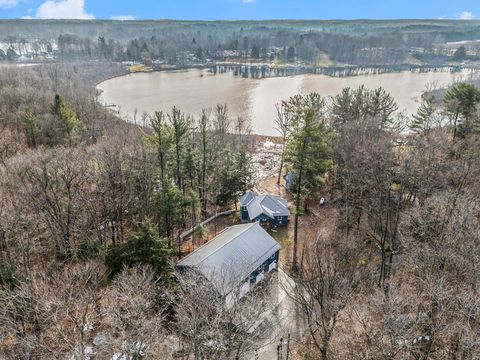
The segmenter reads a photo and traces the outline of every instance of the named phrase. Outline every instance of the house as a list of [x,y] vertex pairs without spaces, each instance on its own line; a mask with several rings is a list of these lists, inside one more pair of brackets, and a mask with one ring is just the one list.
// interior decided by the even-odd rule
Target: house
[[195,270],[211,283],[220,296],[224,299],[227,306],[231,306],[234,302],[249,292],[252,287],[263,279],[266,274],[276,269],[279,257],[280,244],[274,239],[257,223],[251,223],[231,226],[223,231],[214,238],[178,262],[177,267],[180,271]]
[[254,191],[249,191],[240,198],[240,213],[242,222],[259,222],[263,223],[267,222],[274,227],[287,225],[289,220],[288,201],[279,197],[279,196],[266,194],[262,195],[257,195]]

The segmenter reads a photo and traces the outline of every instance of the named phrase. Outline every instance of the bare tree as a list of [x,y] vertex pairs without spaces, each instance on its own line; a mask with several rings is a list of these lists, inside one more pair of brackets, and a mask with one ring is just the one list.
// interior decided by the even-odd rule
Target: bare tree
[[228,109],[226,104],[222,105],[221,104],[217,104],[214,110],[214,127],[215,131],[220,138],[220,141],[224,140],[227,133],[229,133],[231,128],[231,120],[228,114]]
[[109,328],[105,334],[105,343],[101,345],[104,354],[120,353],[127,358],[138,358],[167,359],[175,349],[166,342],[167,331],[164,327],[166,320],[166,299],[162,300],[159,287],[155,279],[154,271],[149,267],[140,267],[142,268],[125,269],[114,281],[110,290],[106,293],[105,298],[107,304],[105,312],[105,324],[109,324]]
[[[98,170],[96,174],[96,190],[94,194],[98,202],[98,214],[94,215],[92,221],[96,226],[100,234],[100,238],[103,243],[107,243],[107,235],[112,243],[123,242],[125,233],[126,219],[129,213],[133,213],[134,197],[134,190],[133,157],[128,152],[132,148],[125,141],[114,138],[101,142],[98,146],[98,151],[95,155],[98,163]],[[128,137],[128,134],[119,134],[119,136]]]
[[317,356],[324,360],[329,359],[330,344],[338,321],[342,312],[351,301],[360,284],[360,275],[356,265],[358,253],[356,249],[345,244],[340,245],[338,237],[334,235],[326,238],[318,234],[311,247],[307,253],[304,266],[294,278],[298,285],[289,293],[301,312],[305,315],[308,327],[308,351],[314,351],[316,355],[309,354],[313,358]]
[[[183,347],[181,352],[186,356],[193,354],[195,359],[201,360],[212,359],[241,359],[245,354],[252,353],[258,344],[259,340],[265,337],[270,330],[261,326],[262,314],[271,306],[266,284],[256,289],[251,293],[242,297],[239,289],[233,289],[229,296],[230,300],[226,304],[224,295],[220,294],[218,290],[201,275],[189,270],[183,274],[179,275],[180,286],[175,296],[178,333]],[[227,275],[219,274],[225,285],[230,284]]]
[[80,229],[85,230],[84,224],[89,203],[87,194],[90,189],[91,173],[88,161],[88,154],[84,151],[65,148],[59,151],[50,150],[33,157],[31,166],[27,167],[20,179],[30,201],[32,208],[41,216],[55,243],[55,250],[59,253],[64,251],[68,252],[75,246],[78,240]]
[[15,334],[14,341],[19,342],[19,348],[12,353],[23,358],[62,358],[69,357],[76,360],[83,360],[89,352],[93,328],[100,322],[101,314],[99,304],[104,271],[102,267],[91,262],[80,265],[72,265],[49,278],[46,274],[26,280],[10,291],[3,292],[1,297],[2,309],[0,316],[2,323],[7,323],[7,329],[14,330],[11,334]]

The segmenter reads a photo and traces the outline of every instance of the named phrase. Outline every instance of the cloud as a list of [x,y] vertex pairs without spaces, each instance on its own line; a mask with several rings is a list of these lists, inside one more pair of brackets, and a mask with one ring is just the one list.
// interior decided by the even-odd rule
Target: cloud
[[241,1],[245,4],[252,3],[256,0],[243,0]]
[[116,16],[111,16],[110,18],[111,20],[126,21],[131,20],[135,20],[135,16],[131,15],[118,15]]
[[473,13],[469,11],[464,11],[460,14],[459,18],[463,20],[472,20],[474,17]]
[[36,18],[45,19],[95,19],[94,15],[86,12],[85,7],[85,0],[47,0],[39,6],[36,12]]
[[0,0],[0,8],[11,8],[17,6],[20,2],[22,0]]

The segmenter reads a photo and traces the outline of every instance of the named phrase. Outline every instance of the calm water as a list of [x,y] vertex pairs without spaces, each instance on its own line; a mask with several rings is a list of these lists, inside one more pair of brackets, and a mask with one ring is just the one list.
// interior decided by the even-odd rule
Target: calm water
[[138,73],[115,78],[102,82],[97,87],[103,91],[103,101],[117,106],[121,116],[128,120],[133,121],[135,109],[138,109],[137,122],[140,122],[142,112],[169,111],[175,105],[186,113],[196,116],[205,108],[213,108],[217,103],[227,104],[231,116],[242,116],[249,119],[254,133],[265,135],[277,135],[274,128],[275,104],[298,93],[317,92],[323,96],[335,95],[347,86],[355,88],[361,85],[371,88],[382,86],[393,95],[399,106],[399,110],[412,113],[417,110],[422,92],[434,86],[442,86],[468,76],[466,72],[453,74],[446,72],[414,73],[409,72],[375,75],[364,75],[352,77],[337,78],[313,74],[261,79],[248,79],[235,76],[231,73],[213,75],[205,70],[189,70],[180,72],[166,72]]

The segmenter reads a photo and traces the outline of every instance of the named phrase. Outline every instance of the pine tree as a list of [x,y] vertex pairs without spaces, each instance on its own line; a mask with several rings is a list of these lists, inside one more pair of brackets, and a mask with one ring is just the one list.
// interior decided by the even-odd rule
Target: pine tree
[[288,101],[283,103],[284,108],[291,113],[292,125],[286,152],[286,162],[293,173],[296,180],[294,193],[295,203],[294,238],[294,244],[292,266],[293,272],[298,270],[297,258],[298,246],[298,221],[305,198],[317,191],[319,187],[323,182],[323,177],[326,171],[330,168],[331,164],[330,156],[331,150],[331,134],[324,116],[325,106],[325,102],[316,92],[305,96],[298,95],[293,97]]
[[155,116],[151,120],[151,126],[154,130],[154,134],[149,138],[156,148],[158,164],[160,172],[160,182],[167,174],[167,166],[169,159],[173,140],[172,139],[172,132],[166,123],[165,119],[165,115],[161,112],[155,112]]
[[258,45],[253,45],[251,51],[251,58],[255,59],[259,58],[260,52],[259,54],[259,50],[257,46]]
[[172,127],[173,143],[175,151],[175,177],[177,186],[181,189],[183,188],[183,178],[182,169],[181,165],[183,160],[185,147],[185,142],[188,137],[190,130],[190,118],[185,116],[180,110],[174,107],[172,111],[172,114],[168,116],[170,123]]
[[341,93],[335,96],[330,109],[332,117],[333,125],[337,130],[353,121],[364,121],[367,117],[378,118],[382,127],[389,124],[391,120],[391,116],[398,108],[393,97],[382,88],[379,88],[371,90],[366,88],[362,85],[356,89],[344,88]]
[[125,267],[133,267],[147,264],[152,266],[156,272],[157,276],[166,281],[170,281],[173,275],[174,266],[171,257],[171,252],[168,248],[165,239],[160,238],[153,224],[148,218],[137,224],[135,231],[130,235],[125,243],[119,244],[112,244],[107,250],[105,262],[109,270],[109,275],[113,276],[119,273]]
[[39,125],[38,120],[29,107],[27,110],[26,108],[25,114],[23,120],[23,125],[27,141],[29,147],[36,147],[37,145],[37,137],[40,132],[40,128]]
[[170,178],[165,178],[162,182],[162,187],[158,194],[156,203],[157,211],[157,221],[159,225],[160,232],[166,236],[169,240],[169,245],[173,247],[173,241],[175,237],[175,229],[181,227],[184,223],[183,215],[185,212],[186,205],[182,193]]
[[444,98],[445,107],[447,112],[453,117],[453,135],[455,139],[459,135],[464,136],[468,133],[473,131],[478,125],[478,117],[476,113],[476,108],[480,100],[480,89],[469,83],[458,83],[449,89]]
[[435,98],[432,96],[423,101],[421,105],[416,114],[411,117],[413,118],[409,126],[411,131],[417,134],[427,134],[433,128],[434,124],[434,119],[436,111],[436,107]]
[[216,203],[221,206],[227,206],[231,204],[236,203],[240,196],[252,186],[252,175],[253,173],[250,159],[247,153],[243,149],[237,153],[233,153],[227,150],[224,154],[225,161],[222,166],[217,184],[217,189]]
[[207,111],[203,111],[199,121],[199,128],[201,143],[201,150],[200,148],[201,156],[201,197],[202,209],[205,213],[207,206],[207,171],[209,171],[211,166],[212,140],[210,119],[206,112]]
[[54,100],[52,107],[52,113],[60,120],[62,128],[63,135],[65,140],[69,143],[71,143],[79,132],[83,130],[84,126],[75,113],[70,104],[63,99],[59,94],[56,94]]

